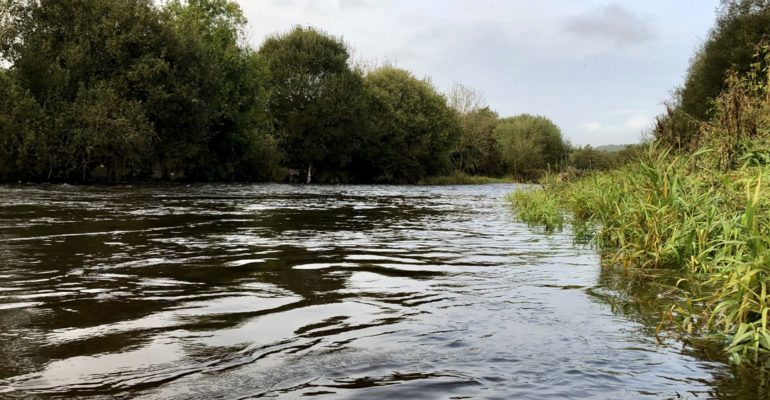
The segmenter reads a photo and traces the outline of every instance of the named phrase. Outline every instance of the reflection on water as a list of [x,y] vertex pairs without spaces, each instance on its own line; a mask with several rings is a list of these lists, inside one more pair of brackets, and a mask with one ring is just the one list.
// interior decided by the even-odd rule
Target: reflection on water
[[0,188],[0,397],[28,398],[246,399],[263,397],[292,399],[307,396],[331,399],[382,399],[630,398],[655,396],[667,398],[757,398],[760,382],[733,376],[724,364],[674,340],[657,341],[652,334],[656,317],[619,287],[629,284],[601,273],[596,253],[575,248],[568,237],[542,234],[514,221],[501,199],[514,186],[422,187],[243,185],[79,187],[65,186],[8,186]]

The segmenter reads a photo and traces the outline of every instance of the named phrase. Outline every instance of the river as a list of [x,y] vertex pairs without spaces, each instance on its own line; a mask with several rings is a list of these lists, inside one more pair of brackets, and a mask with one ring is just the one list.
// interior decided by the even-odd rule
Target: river
[[455,186],[336,186],[248,184],[110,186],[18,185],[0,187],[0,398],[177,399],[442,399],[719,398],[754,399],[761,392],[756,381],[731,374],[731,368],[674,339],[658,339],[633,297],[611,284],[595,250],[575,244],[567,234],[550,234],[515,221],[503,198],[515,185]]

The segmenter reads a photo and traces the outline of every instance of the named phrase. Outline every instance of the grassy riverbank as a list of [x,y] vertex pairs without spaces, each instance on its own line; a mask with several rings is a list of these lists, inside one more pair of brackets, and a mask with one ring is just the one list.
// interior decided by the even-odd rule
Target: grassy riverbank
[[671,320],[690,335],[694,332],[725,335],[732,340],[728,349],[736,362],[766,363],[770,358],[770,332],[767,319],[770,307],[767,284],[770,279],[770,224],[767,217],[770,206],[770,175],[765,167],[744,167],[722,173],[714,173],[700,167],[699,161],[711,154],[707,149],[685,158],[652,148],[645,158],[620,169],[591,175],[572,182],[558,182],[552,177],[544,181],[545,189],[529,188],[511,193],[509,197],[521,220],[551,229],[571,228],[576,237],[588,239],[605,252],[605,265],[632,268],[669,268],[682,270],[689,281],[679,286],[679,300],[670,311]]
[[702,335],[726,341],[727,351],[734,362],[757,364],[770,367],[770,295],[767,288],[770,283],[770,189],[770,90],[761,73],[741,79],[733,76],[729,88],[717,99],[713,118],[701,126],[696,148],[674,150],[661,138],[636,160],[614,170],[594,173],[571,179],[552,175],[543,179],[541,186],[518,190],[510,194],[509,199],[521,220],[553,230],[569,226],[577,238],[588,240],[605,252],[604,264],[610,267],[653,269],[664,268],[681,270],[683,278],[670,294],[674,296],[662,329],[667,325],[676,326],[688,335]]
[[496,178],[484,176],[473,176],[460,171],[456,171],[449,176],[442,176],[428,177],[420,181],[418,184],[423,185],[476,185],[502,183],[516,183],[520,181],[511,176],[508,176],[500,178]]

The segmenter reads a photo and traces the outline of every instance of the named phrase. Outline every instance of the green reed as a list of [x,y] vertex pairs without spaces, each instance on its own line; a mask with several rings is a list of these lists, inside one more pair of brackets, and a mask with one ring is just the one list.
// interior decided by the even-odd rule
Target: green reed
[[551,229],[559,228],[568,223],[580,239],[587,237],[607,254],[606,265],[646,269],[668,268],[687,272],[688,291],[681,290],[678,283],[673,290],[684,298],[670,307],[657,331],[667,324],[677,326],[689,335],[698,332],[730,338],[727,351],[736,363],[748,362],[770,367],[770,332],[768,328],[770,272],[770,192],[767,188],[770,176],[764,172],[770,162],[770,67],[770,47],[766,46],[756,55],[766,62],[753,64],[754,70],[743,77],[733,74],[728,81],[728,87],[714,102],[714,114],[710,121],[703,121],[691,149],[680,149],[677,155],[652,143],[647,152],[637,161],[614,170],[592,174],[573,182],[562,182],[554,176],[543,179],[544,190],[527,189],[514,192],[508,197],[520,219],[531,224],[542,224]]
[[507,196],[507,200],[513,204],[519,220],[526,222],[531,226],[536,225],[543,225],[547,230],[562,229],[564,225],[564,214],[558,194],[551,191],[543,190],[534,186],[527,186],[516,190]]
[[568,222],[576,235],[592,233],[592,242],[608,254],[606,264],[637,268],[669,268],[680,269],[692,274],[689,280],[691,291],[684,294],[685,301],[671,308],[669,321],[674,322],[674,312],[680,320],[675,323],[683,330],[690,333],[694,330],[719,331],[733,338],[728,350],[736,362],[751,361],[770,365],[770,333],[767,322],[770,303],[767,287],[770,280],[770,227],[767,216],[769,200],[767,190],[763,191],[763,182],[769,180],[760,167],[746,167],[726,173],[712,171],[705,167],[710,150],[704,149],[687,156],[677,156],[651,146],[647,154],[636,163],[611,171],[590,175],[573,183],[559,182],[552,177],[544,180],[545,189],[532,187],[515,191],[508,198],[521,221],[560,230]]

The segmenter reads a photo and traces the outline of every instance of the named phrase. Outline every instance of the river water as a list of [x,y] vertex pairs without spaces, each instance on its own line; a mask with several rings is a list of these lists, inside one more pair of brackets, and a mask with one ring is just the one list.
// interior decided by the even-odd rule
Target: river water
[[599,265],[599,257],[592,249],[574,245],[568,235],[548,234],[515,221],[502,198],[514,185],[421,187],[407,186],[313,186],[223,184],[215,185],[113,186],[21,185],[0,187],[0,398],[208,399],[295,398],[345,399],[756,398],[763,393],[757,381],[732,375],[729,367],[674,339],[655,339],[653,326],[633,295],[621,292]]

